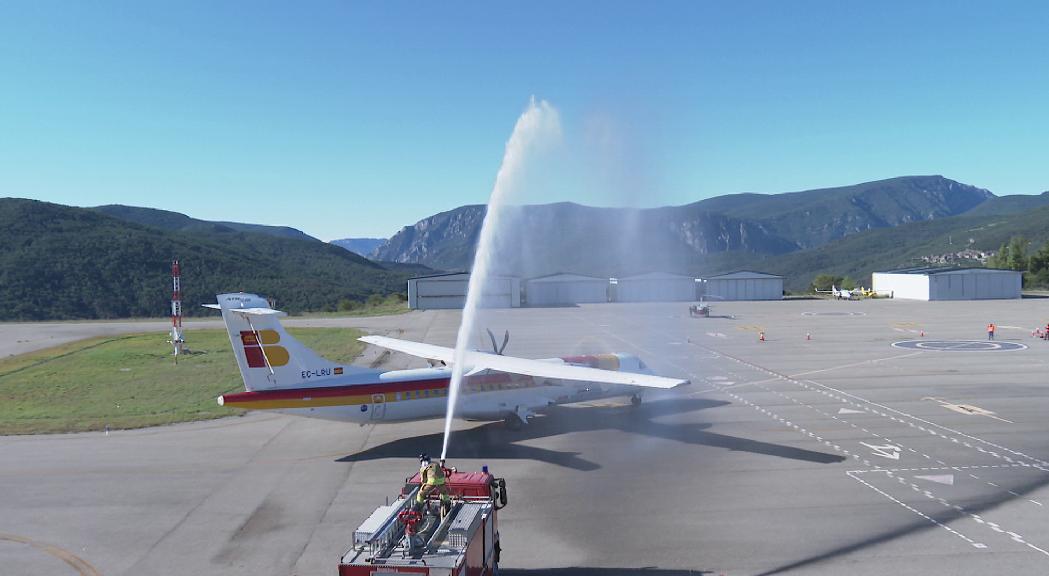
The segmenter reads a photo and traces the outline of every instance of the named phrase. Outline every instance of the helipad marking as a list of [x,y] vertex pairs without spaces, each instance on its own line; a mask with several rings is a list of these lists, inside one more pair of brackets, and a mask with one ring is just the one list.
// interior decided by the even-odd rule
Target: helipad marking
[[954,485],[954,474],[945,474],[943,475],[916,475],[915,478],[937,483],[945,485]]
[[1017,342],[1005,341],[959,340],[904,340],[891,343],[893,347],[926,351],[973,352],[1006,351],[1014,351],[1027,349],[1026,345]]

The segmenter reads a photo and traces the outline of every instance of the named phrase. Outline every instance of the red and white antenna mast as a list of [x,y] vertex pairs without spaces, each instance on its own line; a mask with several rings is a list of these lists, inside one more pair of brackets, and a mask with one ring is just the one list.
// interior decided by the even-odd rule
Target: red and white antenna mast
[[174,353],[176,364],[178,356],[183,352],[184,339],[182,333],[182,308],[179,261],[175,259],[172,263],[172,270],[173,292],[171,303],[172,322],[171,337],[170,343],[174,346]]

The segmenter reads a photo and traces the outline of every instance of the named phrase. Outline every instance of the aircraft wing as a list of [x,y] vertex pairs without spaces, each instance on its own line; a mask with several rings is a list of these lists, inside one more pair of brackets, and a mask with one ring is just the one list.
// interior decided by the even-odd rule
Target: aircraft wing
[[[466,352],[464,362],[470,371],[484,369],[544,378],[603,383],[666,389],[688,384],[688,380],[676,379],[637,373],[613,371],[567,364],[499,355],[471,350]],[[379,336],[365,336],[358,339],[367,343],[430,360],[440,360],[450,365],[454,362],[455,350],[451,348]]]

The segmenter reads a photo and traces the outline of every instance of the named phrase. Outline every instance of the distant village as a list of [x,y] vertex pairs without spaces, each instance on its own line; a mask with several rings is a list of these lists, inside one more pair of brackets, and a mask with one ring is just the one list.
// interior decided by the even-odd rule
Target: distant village
[[957,252],[934,255],[921,256],[921,260],[930,264],[937,265],[949,265],[975,262],[976,261],[985,266],[989,257],[996,255],[997,251],[993,250],[979,250],[968,248]]

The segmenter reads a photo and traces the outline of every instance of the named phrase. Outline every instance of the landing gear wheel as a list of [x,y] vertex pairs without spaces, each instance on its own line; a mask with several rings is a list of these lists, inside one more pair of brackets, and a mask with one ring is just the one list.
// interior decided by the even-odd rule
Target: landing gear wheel
[[642,402],[642,399],[640,395],[635,394],[631,396],[630,400],[632,405],[636,407],[636,406],[640,406]]
[[504,419],[504,424],[507,429],[513,431],[517,431],[522,429],[523,425],[520,419],[514,414],[508,414]]

